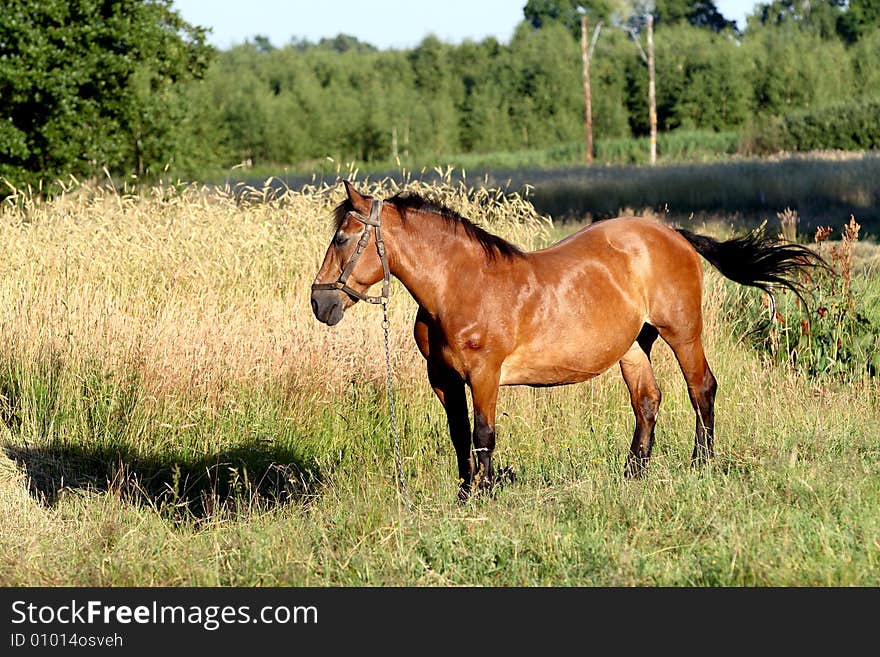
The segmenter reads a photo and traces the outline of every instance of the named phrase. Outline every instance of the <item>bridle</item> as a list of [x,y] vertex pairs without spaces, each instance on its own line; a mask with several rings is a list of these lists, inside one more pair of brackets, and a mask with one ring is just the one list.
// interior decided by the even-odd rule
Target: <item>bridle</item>
[[[391,278],[389,265],[384,243],[381,234],[381,213],[383,204],[383,200],[373,199],[369,216],[365,216],[354,210],[347,213],[365,225],[355,250],[344,267],[338,279],[331,283],[312,283],[312,290],[340,290],[353,297],[371,304],[381,304],[387,301],[389,296]],[[375,227],[375,238],[377,251],[383,267],[383,284],[380,296],[373,296],[357,291],[346,284],[348,279],[369,242],[371,231]]]

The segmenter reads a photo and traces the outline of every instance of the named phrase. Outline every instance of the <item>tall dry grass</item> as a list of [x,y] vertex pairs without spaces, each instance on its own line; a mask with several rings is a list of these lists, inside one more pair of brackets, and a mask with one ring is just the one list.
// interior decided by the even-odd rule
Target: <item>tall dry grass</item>
[[[380,343],[380,325],[375,308],[359,304],[336,330],[319,330],[309,308],[309,287],[331,238],[329,218],[333,207],[343,199],[341,185],[270,193],[257,189],[215,190],[193,185],[182,188],[154,187],[136,195],[101,187],[76,188],[50,201],[12,196],[0,208],[0,330],[4,336],[3,355],[25,362],[52,354],[72,363],[87,362],[109,368],[136,367],[142,384],[156,396],[173,389],[208,398],[235,384],[251,385],[306,378],[335,390],[346,377],[381,380],[384,364],[373,349],[351,349],[351,344]],[[525,248],[533,248],[550,225],[519,197],[482,189],[468,193],[453,185],[426,187],[414,182],[410,187],[452,207]],[[390,304],[393,347],[405,371],[415,367],[409,347],[413,302],[404,291],[396,289]],[[385,197],[399,190],[394,182],[384,181],[364,185],[369,193]]]

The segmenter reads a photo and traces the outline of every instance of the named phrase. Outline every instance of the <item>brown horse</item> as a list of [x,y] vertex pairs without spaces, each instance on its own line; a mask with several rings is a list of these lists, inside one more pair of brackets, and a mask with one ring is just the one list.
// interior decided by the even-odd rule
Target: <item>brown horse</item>
[[[359,300],[377,303],[387,297],[391,274],[400,280],[419,305],[413,335],[427,363],[428,378],[447,415],[449,432],[457,454],[461,499],[467,498],[473,484],[489,486],[495,481],[492,464],[498,391],[501,385],[554,386],[581,382],[596,376],[618,363],[629,391],[636,425],[624,472],[637,477],[649,462],[661,395],[650,362],[651,348],[658,335],[671,347],[684,375],[696,418],[693,464],[701,463],[713,455],[715,380],[705,357],[702,340],[702,267],[698,253],[734,282],[767,290],[775,284],[800,292],[792,275],[800,268],[822,263],[819,257],[806,248],[755,235],[719,241],[640,218],[618,218],[594,223],[549,247],[526,253],[447,208],[439,207],[414,194],[401,193],[383,201],[362,195],[346,180],[347,199],[335,209],[335,234],[312,287],[311,303],[316,319],[331,326],[341,321],[344,311]],[[475,418],[471,433],[464,386],[470,387]],[[384,281],[382,297],[370,297],[365,292],[378,281]]]

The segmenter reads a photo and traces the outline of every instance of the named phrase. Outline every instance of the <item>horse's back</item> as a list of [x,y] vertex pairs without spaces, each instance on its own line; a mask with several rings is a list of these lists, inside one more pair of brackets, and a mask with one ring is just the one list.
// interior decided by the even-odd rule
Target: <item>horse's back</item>
[[644,307],[645,321],[659,328],[675,323],[681,323],[686,317],[701,324],[702,267],[699,255],[685,238],[672,228],[653,220],[635,217],[622,217],[593,223],[553,246],[570,256],[600,263],[612,273],[616,284]]
[[613,276],[617,284],[629,288],[632,293],[639,287],[650,296],[650,290],[694,280],[700,284],[702,270],[698,254],[684,237],[671,228],[653,220],[636,217],[621,217],[593,223],[551,246],[533,253],[536,267],[550,269],[555,267],[572,268],[589,272],[591,268],[599,268]]
[[597,257],[608,247],[615,253],[626,253],[641,255],[647,250],[657,253],[667,250],[679,257],[685,253],[696,255],[695,251],[679,233],[665,225],[654,220],[638,217],[620,217],[594,222],[550,246],[533,254],[575,253],[587,257]]

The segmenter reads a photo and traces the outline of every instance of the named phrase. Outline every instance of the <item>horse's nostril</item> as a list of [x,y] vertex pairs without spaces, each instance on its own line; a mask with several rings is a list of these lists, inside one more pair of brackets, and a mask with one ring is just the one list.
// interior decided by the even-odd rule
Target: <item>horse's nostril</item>
[[318,305],[315,299],[313,297],[311,300],[311,306],[314,314],[317,316],[318,312]]

